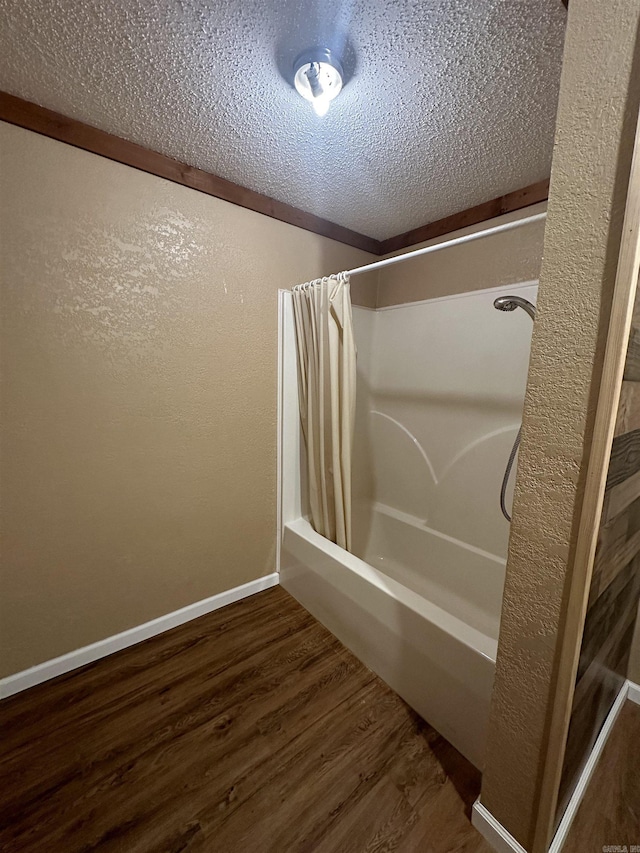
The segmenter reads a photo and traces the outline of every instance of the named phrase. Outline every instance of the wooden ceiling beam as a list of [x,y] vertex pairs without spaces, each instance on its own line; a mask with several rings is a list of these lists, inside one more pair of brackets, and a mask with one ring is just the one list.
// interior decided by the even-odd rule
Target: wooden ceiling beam
[[179,184],[270,217],[374,254],[380,255],[380,242],[367,236],[264,195],[203,170],[196,168],[84,123],[9,94],[0,92],[0,119],[10,123]]
[[376,255],[388,254],[525,207],[547,199],[549,182],[544,181],[507,194],[388,239],[380,241],[241,186],[216,175],[191,166],[89,125],[9,94],[0,92],[0,119],[10,123],[201,192]]
[[383,254],[389,254],[417,244],[441,237],[452,232],[487,221],[501,215],[519,210],[533,204],[544,201],[548,198],[549,180],[544,180],[451,215],[444,218],[382,241],[381,246]]

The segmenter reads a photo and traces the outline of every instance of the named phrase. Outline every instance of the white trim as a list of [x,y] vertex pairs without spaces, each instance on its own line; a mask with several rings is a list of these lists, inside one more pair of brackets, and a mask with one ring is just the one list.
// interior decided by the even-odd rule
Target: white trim
[[276,494],[277,498],[276,517],[276,572],[280,573],[282,537],[283,533],[282,508],[283,494],[282,490],[283,482],[283,407],[284,379],[283,375],[284,365],[284,299],[285,289],[278,289],[278,298],[277,341],[277,420],[276,431],[277,449]]
[[473,806],[472,815],[472,824],[498,853],[526,853],[526,850],[482,804],[478,798]]
[[124,649],[213,611],[279,584],[279,577],[277,573],[272,573],[187,606],[173,612],[43,663],[0,680],[0,699],[7,697]]
[[[611,731],[619,714],[627,699],[640,704],[640,686],[629,681],[624,682],[607,716],[576,785],[570,800],[549,848],[548,853],[559,853],[562,849],[571,826]],[[526,853],[526,851],[481,803],[479,798],[473,806],[472,823],[489,843],[500,853]]]
[[620,690],[606,718],[581,774],[549,848],[549,853],[559,853],[563,846],[570,828],[608,738],[617,718],[627,698],[629,682],[625,681]]
[[631,681],[627,681],[628,688],[627,699],[632,702],[636,704],[640,704],[640,685],[637,684]]
[[279,339],[281,356],[279,364],[279,437],[279,497],[280,525],[278,541],[281,549],[284,530],[287,523],[304,515],[303,506],[304,474],[302,460],[304,456],[303,438],[301,433],[298,394],[298,376],[293,297],[291,292],[285,290],[280,292]]
[[[534,279],[525,281],[456,293],[438,297],[427,298],[422,300],[412,301],[383,306],[373,309],[366,309],[378,312],[395,310],[400,308],[411,307],[450,301],[477,295],[488,295],[494,293],[507,293],[534,286],[539,286],[539,279]],[[352,306],[361,308],[364,306]]]

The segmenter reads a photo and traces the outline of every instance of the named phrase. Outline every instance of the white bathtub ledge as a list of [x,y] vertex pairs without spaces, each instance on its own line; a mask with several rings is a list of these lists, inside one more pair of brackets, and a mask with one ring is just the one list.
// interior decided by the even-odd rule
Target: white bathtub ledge
[[286,530],[290,531],[297,537],[300,544],[308,542],[334,559],[378,589],[384,592],[419,616],[433,623],[441,630],[456,637],[495,665],[497,653],[497,641],[476,629],[389,577],[359,558],[317,533],[306,519],[301,518],[286,525]]

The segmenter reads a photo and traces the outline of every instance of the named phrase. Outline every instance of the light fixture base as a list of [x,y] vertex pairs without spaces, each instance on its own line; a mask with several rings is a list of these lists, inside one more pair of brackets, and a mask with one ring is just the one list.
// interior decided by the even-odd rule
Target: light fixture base
[[326,113],[332,100],[340,93],[343,83],[343,71],[341,63],[328,48],[316,48],[302,52],[294,63],[294,84],[297,91],[303,98],[311,103],[317,115],[322,116]]

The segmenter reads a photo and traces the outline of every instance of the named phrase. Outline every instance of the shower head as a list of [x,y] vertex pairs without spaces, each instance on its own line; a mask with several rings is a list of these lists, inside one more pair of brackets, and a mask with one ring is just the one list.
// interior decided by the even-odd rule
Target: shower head
[[509,312],[514,310],[519,307],[526,311],[533,321],[535,319],[536,309],[534,305],[526,299],[522,297],[510,295],[498,297],[494,301],[494,306],[497,310]]

